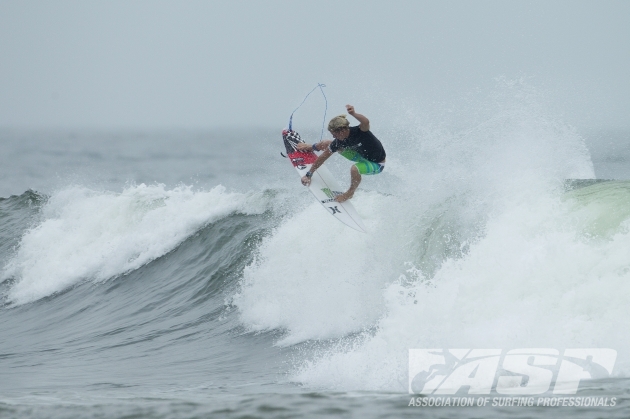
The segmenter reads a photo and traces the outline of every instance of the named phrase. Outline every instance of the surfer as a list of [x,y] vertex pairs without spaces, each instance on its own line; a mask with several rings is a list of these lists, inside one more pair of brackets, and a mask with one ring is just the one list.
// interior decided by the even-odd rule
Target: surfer
[[334,139],[321,141],[312,145],[301,143],[297,145],[298,150],[306,152],[315,151],[323,151],[306,174],[301,180],[303,185],[310,186],[312,174],[334,153],[338,152],[344,157],[356,163],[351,168],[351,181],[349,189],[344,193],[335,197],[336,202],[343,202],[353,197],[354,193],[361,181],[361,175],[371,175],[381,173],[385,166],[386,154],[381,143],[370,130],[369,120],[364,115],[357,113],[352,105],[346,105],[347,112],[359,122],[358,126],[351,127],[345,115],[336,116],[329,121],[328,128]]

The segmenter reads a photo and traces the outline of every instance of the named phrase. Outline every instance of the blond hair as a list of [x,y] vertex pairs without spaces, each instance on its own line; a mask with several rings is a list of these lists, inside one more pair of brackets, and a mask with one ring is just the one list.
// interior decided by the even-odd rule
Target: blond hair
[[328,130],[332,132],[341,128],[345,128],[349,126],[349,122],[346,117],[346,115],[340,115],[331,119],[328,125]]

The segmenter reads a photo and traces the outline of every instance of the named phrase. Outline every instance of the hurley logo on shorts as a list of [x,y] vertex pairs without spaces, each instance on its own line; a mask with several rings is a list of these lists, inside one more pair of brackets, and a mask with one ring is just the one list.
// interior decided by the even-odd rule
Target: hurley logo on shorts
[[505,351],[500,349],[409,349],[409,393],[426,395],[489,394],[493,389],[496,393],[508,395],[531,395],[547,393],[551,391],[555,394],[576,394],[581,380],[596,379],[609,377],[612,372],[617,356],[616,350],[600,348],[572,349],[559,350],[551,348],[531,348],[529,349],[514,349]]

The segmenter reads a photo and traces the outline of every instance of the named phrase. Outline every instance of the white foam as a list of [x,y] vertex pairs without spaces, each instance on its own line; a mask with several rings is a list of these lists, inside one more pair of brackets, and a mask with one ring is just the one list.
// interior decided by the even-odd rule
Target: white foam
[[572,347],[607,347],[620,351],[617,374],[627,370],[627,351],[630,341],[621,331],[628,328],[627,296],[630,291],[630,272],[627,259],[627,250],[630,246],[630,237],[624,225],[614,237],[603,240],[585,238],[569,221],[572,210],[551,200],[540,199],[533,203],[513,208],[488,223],[486,236],[472,247],[465,258],[448,260],[436,274],[430,287],[420,281],[411,284],[401,281],[390,285],[385,292],[386,315],[379,321],[376,334],[356,343],[351,349],[337,348],[312,363],[306,363],[296,374],[295,379],[309,385],[323,388],[405,391],[407,375],[407,349],[412,348],[496,348],[541,347],[561,348]]
[[4,278],[17,278],[16,282],[8,292],[9,301],[19,304],[30,302],[63,290],[82,280],[88,279],[100,281],[134,270],[174,249],[178,244],[205,225],[234,212],[257,213],[265,210],[264,201],[260,195],[233,193],[226,192],[224,187],[218,186],[209,191],[194,191],[189,187],[183,186],[168,190],[162,185],[140,185],[127,187],[122,193],[96,191],[83,187],[69,187],[52,194],[42,210],[42,221],[23,236],[15,256],[9,261],[3,273]]
[[394,201],[395,197],[384,197],[375,192],[357,194],[355,199],[356,205],[367,210],[360,212],[368,229],[375,233],[367,235],[350,229],[322,210],[321,205],[315,202],[283,223],[271,236],[266,238],[260,248],[257,261],[245,270],[241,291],[232,300],[240,309],[242,320],[251,330],[285,329],[290,333],[278,343],[283,346],[309,339],[325,339],[339,337],[375,322],[382,313],[382,289],[385,285],[392,266],[389,253],[383,250],[383,243],[378,234],[378,225],[385,224],[377,217],[385,212],[376,209]]

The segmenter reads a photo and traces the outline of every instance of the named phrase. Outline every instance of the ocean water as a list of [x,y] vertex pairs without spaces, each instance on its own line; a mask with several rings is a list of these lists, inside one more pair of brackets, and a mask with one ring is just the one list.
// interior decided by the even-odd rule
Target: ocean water
[[[370,233],[362,234],[346,227],[329,216],[300,184],[295,171],[283,157],[280,130],[253,129],[141,131],[0,129],[0,293],[0,418],[132,417],[149,418],[418,417],[629,417],[630,413],[630,352],[628,296],[630,292],[630,132],[609,129],[581,131],[531,106],[513,105],[461,124],[431,123],[404,113],[392,128],[372,127],[388,152],[387,169],[377,177],[365,178],[353,201]],[[583,382],[577,395],[616,398],[614,407],[409,407],[408,356],[409,348],[613,348],[618,354],[612,376]],[[338,156],[327,163],[345,186],[348,181],[348,163]],[[317,139],[317,131],[304,131],[308,139]]]

